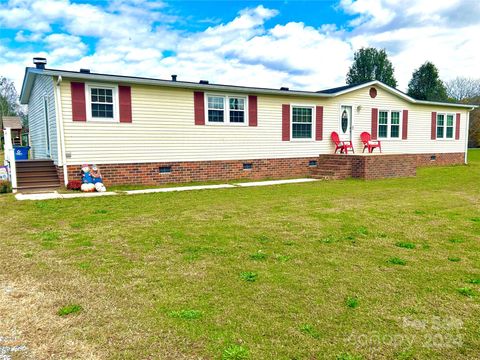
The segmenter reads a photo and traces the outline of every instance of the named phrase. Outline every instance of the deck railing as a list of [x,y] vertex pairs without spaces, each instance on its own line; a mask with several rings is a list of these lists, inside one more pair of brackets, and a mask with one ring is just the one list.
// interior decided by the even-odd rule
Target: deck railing
[[4,137],[5,141],[4,150],[5,150],[4,157],[4,164],[8,167],[9,175],[12,186],[13,191],[16,192],[17,186],[17,179],[16,168],[15,155],[11,137],[11,128],[4,128]]

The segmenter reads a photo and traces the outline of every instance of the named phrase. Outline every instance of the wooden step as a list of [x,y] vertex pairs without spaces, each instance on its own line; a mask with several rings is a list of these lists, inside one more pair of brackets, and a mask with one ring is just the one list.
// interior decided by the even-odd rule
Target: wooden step
[[50,192],[54,190],[58,189],[61,187],[57,184],[55,185],[45,185],[37,186],[33,185],[23,186],[19,186],[17,187],[17,191],[22,193],[39,192]]
[[55,184],[59,185],[59,181],[58,178],[46,177],[48,178],[34,178],[22,179],[17,181],[18,186],[28,185],[43,184],[49,184],[53,185]]
[[44,169],[40,170],[30,171],[32,170],[25,171],[27,170],[17,172],[17,178],[22,178],[43,177],[47,176],[54,177],[58,177],[58,175],[56,171],[47,169]]

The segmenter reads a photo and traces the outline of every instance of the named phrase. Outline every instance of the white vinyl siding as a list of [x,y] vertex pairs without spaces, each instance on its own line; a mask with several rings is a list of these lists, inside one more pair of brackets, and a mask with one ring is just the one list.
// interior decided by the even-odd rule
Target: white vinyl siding
[[[460,128],[460,140],[445,142],[431,140],[431,112],[440,111],[438,107],[411,104],[379,88],[376,99],[370,98],[368,88],[330,99],[279,95],[258,95],[258,126],[248,126],[248,118],[244,126],[209,126],[207,120],[204,126],[195,125],[193,90],[131,84],[132,104],[132,123],[80,122],[73,122],[71,115],[71,97],[69,80],[64,78],[61,85],[62,107],[65,132],[65,141],[68,164],[94,163],[99,164],[118,163],[229,160],[279,158],[314,157],[323,153],[333,153],[334,148],[329,136],[333,130],[338,132],[341,105],[351,105],[353,114],[353,144],[356,151],[361,151],[360,133],[364,131],[371,133],[371,108],[409,110],[408,139],[400,141],[386,141],[382,146],[383,153],[423,153],[464,152],[465,140],[465,128]],[[282,104],[310,107],[324,106],[323,141],[282,141]],[[465,125],[466,111],[445,107],[446,112],[460,112]],[[210,94],[205,92],[205,113],[207,98]],[[313,111],[313,125],[315,125],[315,111]],[[246,94],[238,94],[246,99]],[[312,128],[312,137],[316,133]]]
[[[41,75],[37,75],[33,86],[28,105],[29,132],[31,149],[30,154],[31,158],[36,159],[43,159],[52,158],[56,164],[58,162],[57,131],[56,122],[56,117],[55,102],[53,88],[54,85],[52,76]],[[48,154],[47,147],[47,138],[46,115],[48,119],[48,137],[50,141],[50,154]],[[45,100],[47,105],[47,108],[45,112]]]

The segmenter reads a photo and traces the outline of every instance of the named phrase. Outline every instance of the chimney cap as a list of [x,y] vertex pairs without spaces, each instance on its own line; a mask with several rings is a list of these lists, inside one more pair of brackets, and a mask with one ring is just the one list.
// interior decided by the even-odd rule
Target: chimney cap
[[43,57],[34,57],[33,59],[33,63],[35,64],[37,69],[45,69],[45,65],[47,64],[47,59]]
[[289,88],[287,87],[281,87],[280,90],[285,91],[289,91]]
[[173,81],[177,81],[177,75],[176,74],[172,74],[171,76],[171,80]]
[[202,84],[209,84],[209,81],[207,80],[200,80],[199,83]]
[[90,69],[81,68],[80,71],[80,73],[90,73]]

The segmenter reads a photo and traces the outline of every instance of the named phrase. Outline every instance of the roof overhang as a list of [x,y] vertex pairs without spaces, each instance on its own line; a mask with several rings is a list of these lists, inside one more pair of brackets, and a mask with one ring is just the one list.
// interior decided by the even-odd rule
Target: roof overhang
[[316,98],[333,98],[370,86],[377,86],[392,94],[397,96],[411,103],[423,105],[429,105],[464,108],[472,110],[478,106],[472,105],[424,101],[414,99],[400,91],[376,80],[369,82],[334,93],[326,93],[307,91],[287,90],[283,90],[268,88],[250,87],[218,84],[206,84],[182,81],[175,81],[159,79],[95,73],[86,73],[63,70],[48,69],[26,68],[20,99],[21,104],[28,104],[32,87],[37,74],[58,77],[63,77],[76,80],[139,84],[184,89],[190,89],[195,90],[259,94],[285,96],[296,96]]

